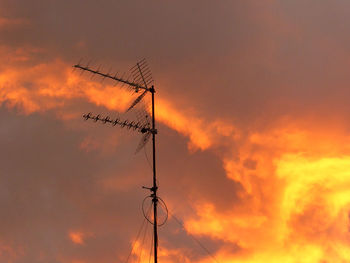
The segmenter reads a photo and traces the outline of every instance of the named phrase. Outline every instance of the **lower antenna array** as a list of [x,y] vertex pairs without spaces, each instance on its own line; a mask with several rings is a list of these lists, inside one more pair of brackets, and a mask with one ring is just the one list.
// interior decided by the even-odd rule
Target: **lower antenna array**
[[89,114],[84,114],[83,117],[86,120],[90,119],[96,122],[99,121],[103,123],[104,124],[109,123],[113,125],[113,126],[118,125],[122,127],[127,127],[125,128],[136,130],[142,133],[150,132],[151,130],[149,126],[150,125],[143,125],[139,122],[136,123],[133,121],[124,120],[124,121],[118,118],[114,119],[110,119],[110,117],[109,116],[103,117],[99,114],[94,116],[92,113],[87,113]]

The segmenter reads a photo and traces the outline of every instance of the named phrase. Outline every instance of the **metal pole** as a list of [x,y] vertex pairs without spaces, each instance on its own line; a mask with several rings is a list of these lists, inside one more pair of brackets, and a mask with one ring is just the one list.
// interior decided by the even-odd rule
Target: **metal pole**
[[157,204],[158,200],[157,195],[157,191],[156,172],[156,154],[155,149],[155,136],[157,132],[155,128],[155,124],[154,95],[155,91],[153,85],[150,90],[152,95],[152,131],[153,151],[153,190],[152,188],[153,194],[153,199],[152,199],[154,207],[154,258],[154,263],[158,262],[157,256],[158,244],[157,223]]

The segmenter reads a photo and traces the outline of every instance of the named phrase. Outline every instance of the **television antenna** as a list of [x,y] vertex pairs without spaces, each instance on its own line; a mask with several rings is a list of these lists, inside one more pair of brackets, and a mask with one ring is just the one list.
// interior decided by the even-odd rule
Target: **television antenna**
[[[127,86],[136,93],[141,93],[132,103],[127,110],[128,112],[135,107],[147,94],[151,93],[151,121],[149,120],[147,111],[137,122],[126,120],[122,120],[118,118],[112,119],[109,116],[103,117],[99,114],[94,116],[91,112],[82,116],[86,120],[90,119],[96,122],[109,123],[115,126],[125,127],[131,130],[137,131],[144,134],[136,150],[136,152],[143,148],[152,136],[153,168],[153,187],[147,187],[143,186],[144,189],[150,190],[151,194],[143,200],[151,199],[153,207],[153,220],[147,211],[146,213],[143,204],[143,213],[145,217],[153,226],[153,233],[154,263],[158,263],[158,227],[164,224],[168,216],[168,212],[165,203],[157,194],[158,187],[156,177],[156,139],[157,131],[155,123],[155,88],[154,88],[152,75],[145,59],[141,60],[135,66],[131,68],[131,81],[130,77],[126,79],[124,76],[112,75],[109,73],[104,73],[100,71],[100,68],[94,69],[89,67],[89,63],[85,66],[83,66],[79,63],[72,67],[89,72],[94,75],[98,75],[102,77],[110,79]],[[165,209],[166,213],[166,217],[162,222],[158,222],[158,214],[157,207],[159,202]]]

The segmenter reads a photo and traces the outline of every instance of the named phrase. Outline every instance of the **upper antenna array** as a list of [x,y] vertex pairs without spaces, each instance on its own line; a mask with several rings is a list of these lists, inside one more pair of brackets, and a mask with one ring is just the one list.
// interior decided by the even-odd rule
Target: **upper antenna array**
[[153,82],[153,80],[151,72],[148,67],[147,63],[145,59],[144,59],[139,62],[130,70],[133,77],[134,81],[130,81],[128,77],[128,79],[124,79],[123,77],[118,77],[117,73],[114,75],[107,73],[100,72],[99,68],[97,69],[93,69],[89,67],[89,63],[85,66],[83,66],[79,63],[73,66],[75,68],[81,69],[81,70],[90,72],[90,73],[99,75],[103,77],[104,78],[108,78],[128,85],[137,92],[141,89],[147,91],[151,91],[149,90],[151,89],[147,87]]

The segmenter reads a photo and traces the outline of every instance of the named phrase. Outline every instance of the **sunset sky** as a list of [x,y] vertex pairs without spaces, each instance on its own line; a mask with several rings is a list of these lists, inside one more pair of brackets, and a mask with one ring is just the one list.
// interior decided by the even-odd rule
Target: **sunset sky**
[[[136,246],[128,261],[148,263],[152,232],[149,226],[143,247],[141,239],[134,242],[143,219],[141,208],[143,198],[150,193],[141,187],[152,184],[151,143],[135,155],[135,150],[142,136],[136,132],[82,120],[82,113],[93,112],[114,117],[118,115],[134,120],[134,112],[123,114],[135,95],[115,83],[75,71],[72,66],[81,60],[104,71],[127,73],[137,61],[146,58],[152,70],[156,92],[157,146],[157,172],[160,196],[166,203],[171,213],[183,223],[183,230],[170,214],[167,224],[159,229],[159,263],[341,263],[350,262],[350,24],[350,0],[256,0],[188,1],[46,0],[0,0],[0,263],[109,263],[126,262],[132,244]],[[211,252],[212,258],[195,242],[194,237]]]

